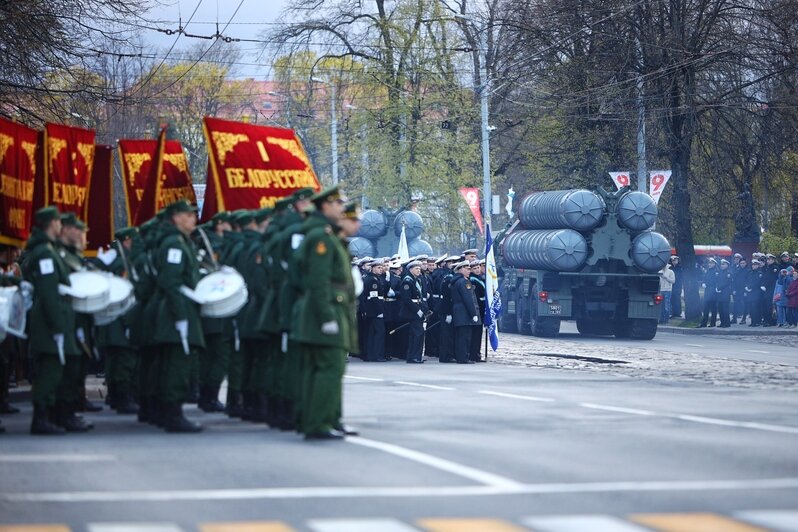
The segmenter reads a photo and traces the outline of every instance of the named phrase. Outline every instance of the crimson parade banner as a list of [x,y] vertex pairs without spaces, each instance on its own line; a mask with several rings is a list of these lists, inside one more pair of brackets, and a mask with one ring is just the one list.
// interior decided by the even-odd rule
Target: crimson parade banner
[[289,129],[270,127],[204,117],[204,127],[209,157],[208,183],[202,215],[203,220],[209,220],[216,212],[271,207],[279,199],[287,196],[300,189],[310,187],[320,191],[320,184],[301,143],[294,131]]
[[144,194],[144,190],[151,174],[155,174],[154,167],[156,162],[158,145],[158,140],[136,140],[124,139],[118,141],[120,164],[124,184],[125,202],[128,224],[133,224]]
[[114,230],[113,185],[113,150],[111,146],[97,145],[95,149],[95,158],[88,198],[88,213],[86,221],[89,228],[87,249],[95,251],[101,247],[107,245],[113,240]]
[[44,138],[44,205],[54,205],[62,212],[74,212],[82,221],[87,219],[88,198],[95,155],[95,131],[69,126],[49,123],[45,125]]
[[32,219],[34,192],[39,155],[38,150],[39,133],[35,130],[0,117],[0,210],[3,214],[0,218],[0,243],[21,246],[29,237]]
[[479,189],[477,188],[462,187],[458,190],[470,209],[481,234],[484,234],[484,228],[482,215],[480,210],[479,199]]
[[158,137],[155,164],[151,166],[151,172],[146,182],[141,201],[136,212],[134,224],[139,225],[151,218],[162,208],[180,199],[185,199],[196,206],[196,198],[186,156],[179,141],[166,140],[165,128]]

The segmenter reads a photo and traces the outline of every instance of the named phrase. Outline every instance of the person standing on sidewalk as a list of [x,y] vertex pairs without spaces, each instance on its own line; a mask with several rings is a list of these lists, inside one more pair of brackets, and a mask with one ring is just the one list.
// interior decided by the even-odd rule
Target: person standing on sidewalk
[[677,318],[681,318],[682,314],[682,309],[681,300],[683,285],[683,268],[680,259],[677,255],[673,255],[670,259],[671,270],[673,271],[675,278],[671,291],[670,317]]
[[720,316],[720,323],[719,327],[724,328],[730,327],[730,301],[732,292],[733,280],[733,276],[729,269],[729,262],[725,259],[721,259],[720,264],[720,269],[718,273],[716,290],[717,304],[717,309]]
[[663,297],[663,301],[659,323],[662,324],[667,324],[671,313],[672,290],[676,280],[676,276],[670,264],[665,264],[664,268],[659,272],[660,292]]

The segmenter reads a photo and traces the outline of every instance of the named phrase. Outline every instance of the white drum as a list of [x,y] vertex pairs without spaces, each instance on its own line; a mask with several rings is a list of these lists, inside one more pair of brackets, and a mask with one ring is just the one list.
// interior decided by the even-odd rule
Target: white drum
[[108,306],[103,310],[94,315],[94,320],[97,325],[106,325],[112,322],[129,311],[136,303],[133,284],[126,279],[121,277],[110,275],[108,279],[110,286],[110,294]]
[[4,340],[8,334],[21,338],[25,338],[26,314],[25,300],[21,291],[16,286],[0,288],[0,342]]
[[77,312],[94,314],[104,310],[108,306],[110,299],[110,288],[109,275],[102,273],[91,271],[80,271],[69,274],[69,277],[71,286],[59,285],[59,292],[63,294],[71,296],[71,301],[73,309]]
[[244,306],[248,299],[248,293],[244,279],[237,271],[231,268],[224,268],[219,271],[213,272],[201,279],[193,291],[184,286],[180,289],[183,293],[201,305],[201,315],[206,317],[223,318],[235,316]]

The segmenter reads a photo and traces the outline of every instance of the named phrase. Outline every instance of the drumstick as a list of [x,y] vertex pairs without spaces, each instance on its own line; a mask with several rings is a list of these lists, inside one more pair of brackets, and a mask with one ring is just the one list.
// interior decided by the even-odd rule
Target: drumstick
[[202,227],[196,227],[203,241],[205,247],[210,256],[211,260],[215,270],[219,270],[219,266],[214,253],[207,236],[204,231]]

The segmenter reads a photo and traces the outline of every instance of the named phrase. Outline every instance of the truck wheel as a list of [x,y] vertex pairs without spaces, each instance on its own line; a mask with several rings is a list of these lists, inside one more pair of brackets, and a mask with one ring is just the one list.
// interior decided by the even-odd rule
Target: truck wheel
[[540,337],[551,338],[555,337],[559,334],[560,324],[560,318],[544,317],[534,318],[532,326],[534,335]]
[[498,321],[499,329],[500,332],[513,333],[519,332],[518,331],[516,320],[516,314],[502,313]]
[[632,319],[630,329],[630,337],[634,339],[645,340],[650,340],[655,337],[658,323],[656,319]]
[[613,328],[614,334],[616,338],[629,338],[631,330],[631,320],[627,319],[619,319],[613,323]]
[[530,317],[529,304],[523,299],[519,299],[516,304],[516,329],[519,334],[528,335],[532,334],[532,328],[530,324]]
[[583,319],[576,319],[576,325],[578,332],[582,335],[590,335],[594,333],[591,326],[592,324],[591,320]]
[[615,334],[612,321],[605,321],[594,319],[579,319],[576,323],[579,333],[583,335],[607,336]]

